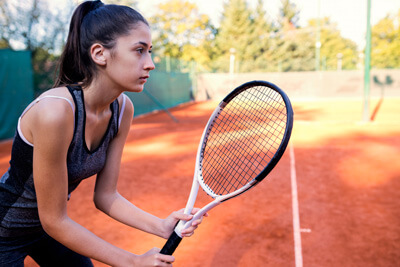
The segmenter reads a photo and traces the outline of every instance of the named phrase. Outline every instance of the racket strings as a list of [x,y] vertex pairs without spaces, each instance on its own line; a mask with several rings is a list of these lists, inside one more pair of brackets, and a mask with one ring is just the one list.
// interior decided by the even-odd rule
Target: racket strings
[[224,195],[232,192],[242,187],[252,180],[266,167],[273,157],[278,149],[283,138],[286,126],[286,106],[280,94],[267,87],[260,86],[245,90],[229,102],[215,119],[209,130],[205,145],[203,146],[202,155],[203,159],[201,163],[202,174],[202,178],[204,182],[215,195]]

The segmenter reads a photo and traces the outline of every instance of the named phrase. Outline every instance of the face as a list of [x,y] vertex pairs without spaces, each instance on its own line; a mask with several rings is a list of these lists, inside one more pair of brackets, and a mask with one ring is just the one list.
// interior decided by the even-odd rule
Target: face
[[152,46],[150,28],[145,24],[139,21],[139,24],[127,34],[118,38],[115,46],[112,51],[108,51],[107,62],[105,69],[105,73],[113,83],[123,91],[136,92],[142,92],[144,85],[149,77],[149,72],[155,68],[155,67],[151,58],[151,52]]

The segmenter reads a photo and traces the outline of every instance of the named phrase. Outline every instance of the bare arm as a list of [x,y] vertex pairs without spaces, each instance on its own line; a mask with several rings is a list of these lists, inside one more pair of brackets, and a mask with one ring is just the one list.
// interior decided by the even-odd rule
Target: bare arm
[[105,166],[102,171],[98,174],[95,189],[94,201],[97,208],[115,219],[125,224],[150,233],[162,236],[162,220],[138,208],[119,194],[117,190],[117,185],[123,149],[132,122],[133,114],[133,106],[130,100],[127,100],[125,109],[117,137],[113,139],[107,152],[107,160]]
[[[39,103],[35,106],[34,114],[39,116],[32,116],[31,125],[30,129],[33,137],[34,148],[33,163],[33,172],[40,219],[44,230],[51,236],[62,244],[78,253],[105,263],[112,266],[135,266],[142,257],[123,250],[101,239],[82,226],[70,219],[67,214],[67,205],[68,183],[66,160],[68,148],[72,138],[73,132],[73,114],[69,106],[62,107],[59,102],[55,101],[51,102],[47,101],[46,105]],[[157,251],[152,252],[153,256]]]
[[[173,212],[167,219],[161,219],[146,212],[140,209],[120,195],[117,190],[117,184],[123,149],[132,122],[133,112],[133,105],[129,99],[126,106],[118,135],[113,140],[108,151],[106,164],[102,171],[98,175],[96,182],[94,201],[97,208],[117,220],[125,224],[155,235],[165,238],[169,237],[177,221],[181,219],[188,220],[193,216],[184,215],[183,212]],[[198,220],[193,227],[186,229],[183,235],[188,236],[192,235],[194,230],[201,220]]]

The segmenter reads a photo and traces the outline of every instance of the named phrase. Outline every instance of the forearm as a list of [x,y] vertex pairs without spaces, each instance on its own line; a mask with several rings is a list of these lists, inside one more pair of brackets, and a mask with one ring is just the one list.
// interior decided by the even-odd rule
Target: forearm
[[103,240],[82,226],[67,217],[50,223],[44,224],[44,228],[48,234],[56,240],[72,250],[80,254],[99,261],[111,266],[133,266],[136,255],[115,246]]
[[97,208],[116,220],[127,225],[152,234],[165,238],[171,234],[166,232],[163,226],[163,220],[140,209],[120,195],[117,191],[115,193],[96,199],[95,197],[95,203]]

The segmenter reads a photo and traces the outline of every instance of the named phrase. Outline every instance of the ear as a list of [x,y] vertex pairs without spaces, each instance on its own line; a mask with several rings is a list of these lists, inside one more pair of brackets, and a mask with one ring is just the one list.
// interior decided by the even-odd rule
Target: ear
[[92,60],[97,64],[103,66],[105,66],[107,62],[106,58],[106,50],[103,45],[99,44],[100,43],[96,43],[91,46],[90,52]]

